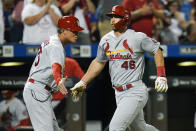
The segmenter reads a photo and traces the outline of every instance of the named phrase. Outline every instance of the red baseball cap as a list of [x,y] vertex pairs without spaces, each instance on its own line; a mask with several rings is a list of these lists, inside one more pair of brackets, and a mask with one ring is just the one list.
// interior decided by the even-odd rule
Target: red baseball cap
[[81,31],[85,29],[79,26],[79,21],[76,17],[72,16],[64,16],[62,17],[58,20],[58,26],[59,28],[63,28],[67,29],[71,31]]

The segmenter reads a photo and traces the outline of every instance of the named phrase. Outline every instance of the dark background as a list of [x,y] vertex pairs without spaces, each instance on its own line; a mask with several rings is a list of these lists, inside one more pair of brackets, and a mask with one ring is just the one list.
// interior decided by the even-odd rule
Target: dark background
[[[91,82],[88,86],[86,93],[86,120],[101,120],[103,129],[107,127],[111,119],[116,107],[114,94],[114,90],[111,87],[110,77],[108,71],[108,63],[102,72],[102,73]],[[167,120],[168,131],[194,131],[193,125],[194,121],[194,113],[196,110],[196,94],[195,87],[175,87],[169,86],[169,89],[167,93],[167,114],[168,122]],[[16,61],[25,62],[24,66],[12,67],[0,67],[0,77],[23,77],[27,78],[31,65],[33,61],[33,58],[1,58],[0,63],[8,61]],[[189,67],[178,67],[176,63],[188,60],[195,60],[195,58],[166,58],[165,63],[167,71],[167,76],[174,77],[185,77],[196,76],[195,71],[195,66]],[[144,82],[150,87],[154,87],[150,83],[149,76],[156,74],[156,70],[154,66],[154,62],[150,60],[146,59],[146,68],[144,76]],[[75,58],[79,63],[83,70],[86,72],[90,62],[94,59],[90,58]],[[148,118],[148,113],[147,116]]]

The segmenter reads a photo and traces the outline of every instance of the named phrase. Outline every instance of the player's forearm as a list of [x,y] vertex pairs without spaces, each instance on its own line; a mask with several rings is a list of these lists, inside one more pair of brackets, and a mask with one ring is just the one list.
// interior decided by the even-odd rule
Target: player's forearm
[[95,59],[91,62],[91,63],[86,73],[82,79],[82,81],[83,81],[87,84],[95,78],[103,69],[104,68],[106,63],[104,62],[100,62]]
[[157,76],[166,76],[165,70],[164,59],[161,49],[160,51],[160,48],[154,56],[154,58],[157,70]]
[[154,54],[154,57],[156,66],[164,66],[164,58],[161,50],[159,48],[157,52],[157,53]]
[[58,23],[58,19],[59,21],[60,16],[58,16],[50,7],[49,12],[49,13],[51,17],[54,24],[57,25]]

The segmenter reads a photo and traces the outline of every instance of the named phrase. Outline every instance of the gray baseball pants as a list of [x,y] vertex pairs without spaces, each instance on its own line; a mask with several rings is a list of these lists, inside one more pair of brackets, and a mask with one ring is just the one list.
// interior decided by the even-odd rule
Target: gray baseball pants
[[116,90],[115,91],[115,95],[116,99],[117,107],[114,114],[109,126],[109,131],[159,131],[159,130],[152,126],[147,124],[146,123],[144,119],[143,110],[144,107],[147,102],[148,98],[148,94],[147,87],[143,83],[136,86],[132,86],[134,87],[120,92]]

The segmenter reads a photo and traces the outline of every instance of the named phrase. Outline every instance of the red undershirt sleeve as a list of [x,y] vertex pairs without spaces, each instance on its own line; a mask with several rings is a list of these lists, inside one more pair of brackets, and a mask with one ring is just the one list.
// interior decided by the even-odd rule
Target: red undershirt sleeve
[[54,79],[55,80],[57,85],[58,85],[58,84],[61,79],[61,72],[62,66],[60,64],[56,63],[55,63],[53,64],[52,65],[52,71]]

